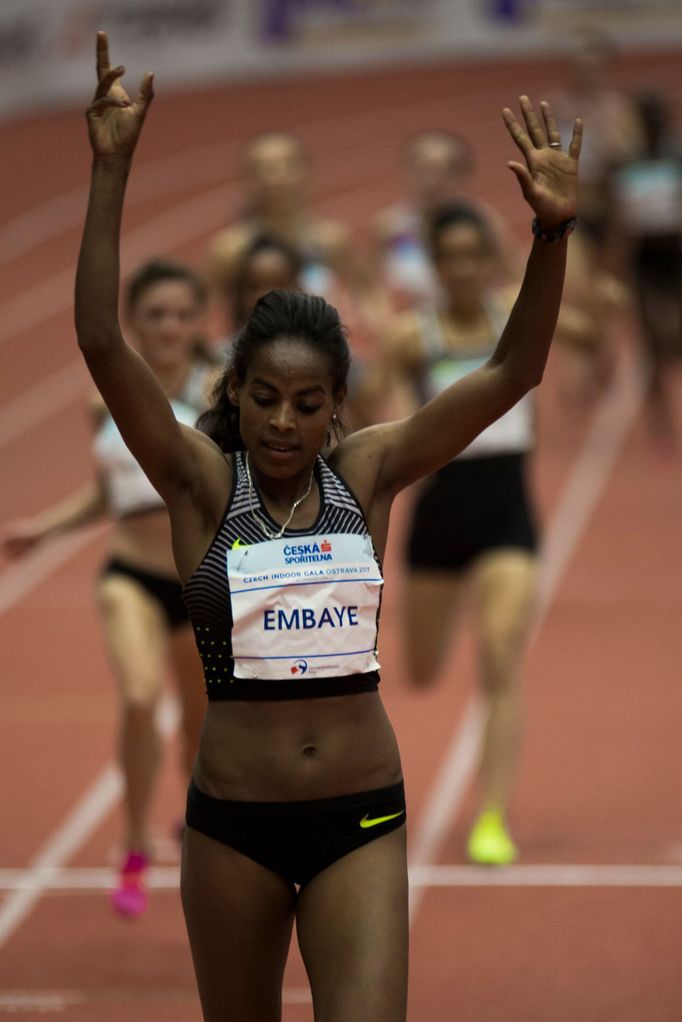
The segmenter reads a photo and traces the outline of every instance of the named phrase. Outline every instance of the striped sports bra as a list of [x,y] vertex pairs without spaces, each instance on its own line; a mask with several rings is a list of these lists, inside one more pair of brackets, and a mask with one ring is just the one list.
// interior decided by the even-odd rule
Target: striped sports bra
[[280,539],[268,539],[258,519],[277,529],[256,491],[251,504],[244,451],[233,454],[233,487],[224,517],[204,558],[185,586],[183,593],[203,665],[208,700],[280,700],[341,695],[377,690],[378,682],[377,638],[383,578],[362,509],[342,479],[318,456],[314,471],[320,494],[320,510],[315,524],[307,530],[287,529]]

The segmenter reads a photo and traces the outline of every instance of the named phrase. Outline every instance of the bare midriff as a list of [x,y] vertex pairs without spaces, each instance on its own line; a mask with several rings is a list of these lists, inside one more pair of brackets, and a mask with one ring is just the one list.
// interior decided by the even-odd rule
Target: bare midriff
[[173,579],[178,578],[172,550],[170,522],[167,509],[163,507],[130,515],[116,521],[110,537],[109,548],[110,556],[118,558],[137,568]]
[[384,787],[398,782],[402,776],[396,738],[377,691],[352,695],[272,702],[256,701],[209,702],[194,770],[194,779],[201,790],[214,797],[244,801],[291,801],[326,798]]

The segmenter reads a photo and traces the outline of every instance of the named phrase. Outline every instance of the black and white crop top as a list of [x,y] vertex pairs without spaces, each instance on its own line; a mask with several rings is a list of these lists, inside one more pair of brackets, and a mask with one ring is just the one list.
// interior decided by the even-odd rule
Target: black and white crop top
[[269,539],[262,530],[258,517],[277,529],[255,490],[251,504],[244,451],[233,455],[234,474],[233,487],[224,518],[202,562],[185,585],[183,594],[202,659],[208,700],[273,700],[332,696],[377,690],[378,680],[377,640],[383,578],[362,509],[342,479],[319,456],[314,469],[320,493],[320,510],[315,524],[308,530],[287,530],[280,539]]

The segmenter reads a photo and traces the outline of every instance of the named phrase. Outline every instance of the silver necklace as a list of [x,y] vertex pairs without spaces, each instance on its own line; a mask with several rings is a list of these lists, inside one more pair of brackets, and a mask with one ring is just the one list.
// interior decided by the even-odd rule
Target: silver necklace
[[252,518],[256,521],[265,536],[270,539],[280,539],[289,525],[297,509],[310,494],[312,487],[314,472],[314,466],[311,472],[307,488],[305,492],[295,500],[291,507],[290,511],[286,520],[277,533],[269,529],[262,517],[254,507],[253,500],[253,496],[254,486],[250,470],[248,450],[245,457],[245,464],[248,482],[249,498],[249,507]]

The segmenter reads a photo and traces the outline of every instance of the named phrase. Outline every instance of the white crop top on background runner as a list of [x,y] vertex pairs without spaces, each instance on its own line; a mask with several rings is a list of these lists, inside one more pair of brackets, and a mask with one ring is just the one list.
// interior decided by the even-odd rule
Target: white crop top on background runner
[[[93,450],[97,472],[104,480],[110,514],[116,518],[164,507],[163,501],[127,447],[112,417],[108,413],[94,436]],[[176,418],[182,424],[193,427],[206,403],[205,391],[208,378],[214,367],[209,363],[198,362],[190,371],[188,378],[179,397],[171,399],[170,403]]]
[[[437,313],[420,313],[418,317],[425,356],[425,364],[420,374],[420,392],[425,402],[435,397],[448,387],[485,363],[491,355],[494,345],[487,346],[478,352],[454,349],[446,345]],[[461,459],[491,455],[526,452],[533,447],[535,435],[535,406],[532,394],[526,394],[510,409],[478,435],[457,457]],[[500,336],[507,322],[507,311],[491,300],[485,307],[490,320],[495,344]]]

